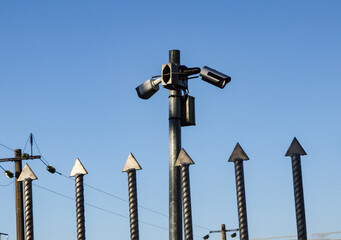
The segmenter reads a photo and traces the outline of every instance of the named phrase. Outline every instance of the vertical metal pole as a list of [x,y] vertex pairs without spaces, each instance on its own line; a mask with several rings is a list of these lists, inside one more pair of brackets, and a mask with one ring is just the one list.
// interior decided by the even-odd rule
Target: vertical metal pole
[[243,161],[241,160],[236,160],[235,163],[235,168],[236,186],[238,205],[239,225],[240,236],[240,240],[248,240],[249,238],[248,233],[247,214],[246,209],[245,188],[244,180]]
[[139,235],[138,216],[138,206],[137,197],[136,178],[136,169],[132,169],[128,171],[128,178],[129,198],[129,202],[130,220],[130,224],[131,240],[139,240]]
[[[176,161],[179,153],[181,149],[181,89],[178,88],[174,90],[169,90],[169,240],[182,240],[182,219],[181,212],[182,214],[181,197],[181,189],[180,168],[175,166]],[[169,50],[169,63],[175,63],[180,64],[180,50]]]
[[222,230],[222,240],[226,240],[226,229],[225,224],[222,224],[221,228],[222,228],[221,232]]
[[25,216],[26,234],[26,240],[32,240],[34,239],[33,228],[33,220],[32,201],[32,180],[30,179],[26,179],[25,182],[25,189],[24,187],[25,195]]
[[306,223],[305,214],[304,199],[303,190],[302,177],[301,162],[300,155],[293,155],[292,158],[293,181],[294,183],[295,205],[296,210],[297,232],[298,240],[306,240],[307,238]]
[[[24,219],[23,198],[23,187],[22,182],[18,181],[18,178],[22,170],[22,161],[20,160],[16,160],[15,163],[15,182],[16,202],[16,216],[17,236],[17,240],[24,240],[25,235],[24,230]],[[16,158],[20,158],[21,160],[21,149],[15,149],[14,152],[14,157]]]
[[189,169],[189,165],[185,164],[181,166],[181,173],[182,185],[183,205],[184,224],[185,236],[185,240],[193,240],[193,235],[192,218],[191,203],[190,188]]
[[84,193],[83,178],[83,174],[78,174],[75,176],[76,196],[76,202],[77,222],[77,239],[80,240],[85,240],[85,225],[84,206]]

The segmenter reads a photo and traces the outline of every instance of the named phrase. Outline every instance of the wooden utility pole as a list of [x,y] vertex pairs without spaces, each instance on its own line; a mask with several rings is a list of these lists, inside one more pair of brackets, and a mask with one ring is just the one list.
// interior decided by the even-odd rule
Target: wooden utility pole
[[221,229],[222,233],[222,240],[226,240],[226,229],[225,224],[222,224],[222,231]]
[[15,158],[18,158],[18,160],[15,160],[15,182],[16,202],[16,216],[17,236],[17,240],[24,240],[25,235],[24,232],[24,219],[23,198],[23,183],[20,181],[18,181],[19,176],[22,170],[21,149],[15,149],[14,152]]
[[14,152],[14,158],[8,158],[0,159],[0,162],[13,162],[14,160],[15,166],[15,189],[16,197],[15,195],[16,203],[16,216],[17,236],[17,240],[25,240],[24,223],[23,192],[23,187],[22,182],[18,181],[19,176],[22,171],[22,160],[26,160],[39,159],[42,157],[40,155],[34,156],[30,156],[27,154],[24,158],[22,155],[21,149],[15,149]]

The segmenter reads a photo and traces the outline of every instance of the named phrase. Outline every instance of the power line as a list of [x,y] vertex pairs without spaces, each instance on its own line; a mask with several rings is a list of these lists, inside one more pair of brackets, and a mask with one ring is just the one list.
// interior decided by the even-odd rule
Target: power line
[[[101,193],[119,200],[125,202],[129,202],[129,201],[123,198],[107,192],[96,187],[92,186],[88,184],[84,184],[84,186],[85,186]],[[164,217],[169,217],[169,215],[168,215],[152,209],[139,205],[138,206],[138,207],[145,210]],[[45,160],[45,162],[41,161],[45,164],[46,167],[48,165],[44,162],[50,163],[45,159],[41,153],[35,138],[33,134],[33,139],[36,147],[41,158]],[[192,225],[195,227],[200,228],[206,230],[210,230],[210,228],[209,228],[195,224]],[[64,174],[60,172],[57,171],[55,172],[62,176],[73,181],[71,178]]]
[[13,151],[15,150],[5,145],[0,143],[0,145],[6,148],[11,151]]
[[0,184],[1,187],[6,187],[10,185],[14,182],[14,180],[9,183],[7,184]]
[[[118,216],[122,218],[129,219],[129,217],[128,216],[117,213],[103,208],[92,204],[87,203],[83,203],[86,205],[93,208],[113,215]],[[45,187],[40,186],[34,183],[32,184],[37,187],[52,193],[68,199],[71,200],[75,201],[75,198],[73,198],[63,194],[47,188]],[[148,222],[142,221],[139,220],[139,224],[140,223],[147,225],[164,230],[169,231],[169,228],[164,227],[154,224]],[[201,236],[195,235],[193,236],[201,238]]]
[[[85,186],[99,192],[114,198],[124,202],[129,202],[129,201],[123,198],[117,196],[113,194],[107,192],[96,187],[84,183],[84,187]],[[140,208],[151,212],[155,214],[157,214],[164,217],[169,217],[169,215],[165,214],[149,208],[139,205],[138,204],[139,208]],[[199,225],[193,224],[193,226],[206,230],[210,230],[210,228],[204,227]],[[64,174],[59,174],[62,176],[73,181],[72,179]]]
[[[114,215],[127,219],[129,219],[129,217],[115,212],[111,211],[95,205],[87,203],[83,203],[86,205],[93,208],[109,213],[113,215]],[[70,200],[75,200],[75,198],[73,198],[55,191],[38,185],[33,183],[33,185],[37,187],[42,189],[60,196],[66,198]],[[168,231],[169,229],[167,228],[146,222],[142,221],[138,221],[144,224],[159,228]]]
[[[254,238],[249,239],[251,240],[266,240],[275,239],[292,238],[297,238],[297,235],[290,235],[288,236],[276,236],[268,237]],[[317,235],[319,237],[323,237],[323,239],[327,240],[330,238],[324,238],[328,236],[328,235],[335,234],[340,234],[341,232],[341,231],[338,231],[334,232],[329,232],[317,233],[307,234],[310,236],[309,238],[312,236]]]

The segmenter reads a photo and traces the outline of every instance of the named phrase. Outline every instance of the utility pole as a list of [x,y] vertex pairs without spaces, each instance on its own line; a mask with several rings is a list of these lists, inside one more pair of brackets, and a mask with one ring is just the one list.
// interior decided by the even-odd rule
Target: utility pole
[[84,240],[86,239],[85,230],[85,225],[84,204],[84,191],[83,176],[87,174],[88,174],[84,167],[78,158],[77,158],[71,172],[70,177],[75,177],[76,200],[76,207],[77,227],[77,239],[80,240]]
[[122,171],[123,172],[127,172],[128,176],[129,205],[130,217],[130,226],[131,240],[139,240],[139,235],[138,216],[138,205],[137,196],[136,175],[136,171],[142,169],[140,165],[136,160],[134,156],[130,153]]
[[195,164],[194,162],[183,148],[182,148],[176,161],[175,166],[180,166],[181,170],[181,175],[183,206],[184,227],[185,235],[185,240],[193,240],[193,231],[192,216],[191,203],[190,186],[189,169],[189,165]]
[[184,65],[180,65],[180,50],[169,50],[169,63],[162,65],[162,74],[148,80],[143,83],[136,88],[138,96],[142,99],[148,99],[156,93],[159,89],[159,85],[162,81],[162,86],[169,90],[169,240],[182,240],[182,219],[181,212],[182,212],[180,168],[174,165],[181,149],[181,127],[195,125],[194,97],[188,95],[188,80],[199,76],[189,77],[200,73],[202,80],[207,82],[222,89],[225,85],[231,81],[231,77],[228,76],[211,68],[205,66],[201,69],[197,67],[189,68]]
[[297,234],[298,240],[307,240],[306,222],[304,202],[303,186],[302,179],[301,160],[300,155],[307,155],[295,136],[285,156],[290,156],[292,161],[293,182],[294,186],[295,204],[296,214],[297,230]]
[[248,234],[247,213],[246,208],[245,187],[244,180],[243,161],[245,160],[249,160],[248,156],[246,154],[239,144],[238,142],[230,157],[228,161],[230,162],[234,162],[235,166],[236,189],[237,195],[238,206],[239,226],[240,236],[240,240],[248,240],[249,238]]
[[26,240],[32,240],[34,239],[33,218],[33,210],[32,189],[32,181],[37,179],[36,175],[34,173],[31,169],[28,164],[26,164],[18,179],[18,181],[24,181],[25,187],[25,214],[26,234]]
[[[182,240],[182,218],[181,214],[182,210],[181,201],[181,189],[180,168],[175,166],[175,163],[181,149],[181,97],[182,95],[180,87],[174,87],[174,89],[169,89],[169,214],[170,218],[169,227],[170,240]],[[180,65],[180,50],[169,50],[169,63]]]
[[226,229],[225,224],[222,224],[221,228],[222,226],[222,231],[221,229],[222,233],[222,240],[226,240]]
[[23,187],[22,182],[18,181],[19,176],[22,170],[22,160],[27,160],[40,159],[41,157],[40,155],[32,156],[27,155],[29,154],[24,154],[22,155],[21,149],[15,149],[14,152],[14,158],[8,158],[0,159],[0,162],[13,162],[14,160],[15,166],[15,188],[16,210],[16,224],[17,240],[24,240],[25,236],[24,228],[24,224],[23,193]]
[[17,240],[24,240],[25,236],[24,229],[24,219],[23,198],[23,186],[22,182],[18,181],[18,179],[22,170],[21,149],[15,149],[14,152],[14,157],[19,159],[15,161],[15,182],[16,202],[16,214],[17,234]]

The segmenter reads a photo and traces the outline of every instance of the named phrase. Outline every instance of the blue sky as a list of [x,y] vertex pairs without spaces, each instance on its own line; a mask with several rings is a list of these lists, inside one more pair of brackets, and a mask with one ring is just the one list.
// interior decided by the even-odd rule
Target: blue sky
[[[233,164],[226,162],[238,141],[251,159],[244,164],[249,230],[250,238],[296,234],[295,212],[290,159],[283,156],[295,135],[309,155],[302,157],[307,226],[309,233],[340,231],[341,201],[340,176],[341,158],[340,106],[341,98],[341,1],[333,1],[136,1],[0,1],[0,102],[0,142],[13,149],[24,148],[28,135],[32,132],[45,159],[65,175],[69,174],[78,156],[89,173],[85,178],[85,183],[118,197],[128,200],[127,175],[121,171],[129,153],[133,153],[143,169],[137,173],[139,205],[168,215],[168,92],[163,88],[148,101],[138,99],[134,88],[152,76],[160,74],[162,64],[168,63],[168,50],[181,49],[181,63],[190,67],[211,66],[231,76],[232,80],[223,91],[198,79],[190,80],[190,94],[196,98],[196,126],[182,128],[182,145],[197,164],[190,167],[194,232],[198,239],[225,223],[228,228],[236,228],[238,224],[234,172]],[[38,178],[33,187],[35,239],[76,239],[75,202],[42,188],[47,188],[72,198],[74,194],[74,183],[63,176],[48,174],[39,160],[28,162]],[[129,239],[128,203],[86,187],[85,198],[87,203],[106,210],[85,206],[87,239]],[[140,224],[140,239],[168,239],[168,218],[140,208],[139,219],[150,224]],[[15,238],[14,184],[0,187],[1,205],[0,232],[10,233],[10,240]],[[1,158],[11,157],[13,153],[6,148],[0,147]],[[3,175],[0,179],[0,185],[6,185],[12,182]],[[1,167],[13,169],[12,163],[2,163]],[[212,235],[211,239],[219,239],[219,235]]]

